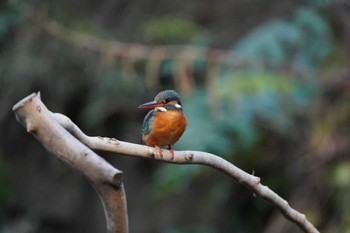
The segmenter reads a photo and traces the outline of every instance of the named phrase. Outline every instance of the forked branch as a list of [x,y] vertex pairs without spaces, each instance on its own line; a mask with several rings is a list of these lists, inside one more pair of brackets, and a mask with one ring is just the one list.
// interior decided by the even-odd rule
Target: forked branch
[[[217,169],[229,175],[237,182],[244,185],[251,190],[254,194],[262,198],[279,210],[286,218],[295,223],[305,232],[314,233],[319,232],[307,219],[305,215],[290,207],[287,201],[282,198],[266,186],[262,185],[259,177],[249,174],[220,157],[210,153],[195,151],[175,151],[175,157],[172,161],[170,152],[164,150],[162,159],[157,150],[150,147],[137,144],[120,141],[114,138],[98,137],[91,137],[86,135],[67,117],[61,114],[50,112],[40,100],[40,95],[36,94],[32,94],[14,106],[14,110],[17,118],[27,129],[27,131],[33,133],[46,148],[51,151],[74,168],[80,171],[88,178],[99,193],[101,193],[101,175],[107,183],[112,187],[117,187],[116,190],[123,190],[121,182],[115,182],[115,178],[118,177],[119,172],[104,160],[92,152],[88,147],[92,149],[107,151],[130,156],[158,160],[169,163],[186,164],[203,164]],[[126,204],[121,204],[117,201],[108,201],[111,197],[108,192],[104,192],[105,195],[100,195],[107,210],[114,211],[123,210],[125,214],[112,214],[113,217],[120,215],[121,219],[126,217]],[[123,222],[127,225],[127,220],[113,219],[123,226]],[[85,162],[80,162],[81,159],[89,161],[89,166],[84,166]],[[79,148],[72,148],[76,144],[80,144]],[[114,203],[119,203],[118,207],[113,207]],[[112,174],[105,176],[104,174],[109,172]],[[107,216],[112,213],[106,211]],[[94,156],[85,156],[90,154]]]
[[34,135],[45,148],[70,167],[78,171],[87,178],[98,194],[102,202],[106,216],[107,230],[108,233],[128,233],[128,224],[126,202],[125,192],[122,180],[122,172],[111,165],[74,137],[56,121],[53,114],[46,107],[40,99],[40,94],[32,94],[19,102],[13,107],[17,120],[25,127],[28,132]]

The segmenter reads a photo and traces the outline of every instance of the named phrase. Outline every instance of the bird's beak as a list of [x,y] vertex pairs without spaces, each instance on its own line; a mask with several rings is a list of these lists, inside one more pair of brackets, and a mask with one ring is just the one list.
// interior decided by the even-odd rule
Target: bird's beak
[[152,102],[148,102],[143,104],[138,107],[139,108],[153,108],[160,107],[164,107],[164,104],[162,103],[160,103],[156,101],[150,101]]

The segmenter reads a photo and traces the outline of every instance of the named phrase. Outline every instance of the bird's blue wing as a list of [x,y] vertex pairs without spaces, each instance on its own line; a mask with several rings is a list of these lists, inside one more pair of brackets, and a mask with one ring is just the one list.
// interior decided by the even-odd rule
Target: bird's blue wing
[[142,135],[146,135],[150,132],[150,128],[153,120],[153,116],[154,117],[156,113],[155,110],[150,110],[152,111],[149,111],[147,115],[145,117],[143,122],[142,131]]

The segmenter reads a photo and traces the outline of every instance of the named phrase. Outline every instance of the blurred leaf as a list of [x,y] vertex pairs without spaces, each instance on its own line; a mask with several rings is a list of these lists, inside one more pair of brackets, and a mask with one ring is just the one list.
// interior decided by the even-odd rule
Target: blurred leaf
[[337,221],[329,226],[330,230],[327,232],[335,232],[331,230],[336,229],[337,232],[344,233],[348,233],[350,229],[350,208],[349,195],[348,195],[350,188],[350,161],[342,161],[335,164],[332,170],[330,170],[330,174],[331,184],[335,187],[334,192],[332,199],[336,208],[334,212],[337,216]]
[[[242,150],[247,152],[252,151],[259,139],[262,125],[275,133],[287,136],[295,126],[296,122],[294,116],[303,113],[307,114],[305,110],[317,93],[318,89],[315,83],[303,80],[298,80],[293,77],[274,72],[241,71],[233,73],[224,73],[222,77],[218,80],[219,108],[220,112],[213,112],[209,103],[209,97],[206,91],[200,90],[194,95],[184,101],[184,110],[188,120],[188,126],[184,135],[175,146],[175,148],[205,151],[217,154],[230,160],[239,155],[243,155]],[[158,174],[157,184],[159,189],[166,193],[178,191],[184,184],[184,179],[193,176],[198,170],[183,167],[179,169],[169,166],[165,166],[160,169],[161,174]]]
[[86,125],[90,127],[95,126],[99,124],[105,120],[114,113],[120,111],[123,109],[127,109],[131,106],[135,106],[135,109],[139,104],[136,100],[135,96],[142,93],[142,92],[134,90],[143,90],[143,83],[135,78],[135,80],[131,80],[123,77],[120,71],[116,68],[105,68],[98,73],[99,77],[95,80],[96,82],[94,88],[92,89],[87,101],[85,102],[88,104],[83,110],[81,114],[81,119]]
[[171,59],[166,59],[162,61],[160,69],[160,76],[163,78],[167,78],[172,77],[172,76],[174,72],[173,73],[174,65],[174,61]]
[[207,30],[203,30],[202,28],[202,30],[196,33],[190,37],[189,43],[194,45],[205,46],[209,46],[213,41],[212,34]]
[[331,38],[332,33],[327,22],[317,10],[309,7],[301,7],[295,14],[291,20],[277,20],[268,22],[258,27],[240,40],[234,48],[235,51],[243,54],[252,59],[259,58],[267,60],[275,64],[278,64],[286,62],[292,62],[299,65],[307,65],[312,67],[316,66],[329,55],[333,48],[333,44]]
[[150,190],[157,190],[157,196],[155,197],[153,192],[152,194],[155,199],[164,197],[172,193],[178,192],[183,188],[187,186],[191,180],[190,178],[202,168],[197,165],[187,165],[179,166],[169,165],[165,165],[156,170],[155,174],[154,174],[156,178]]
[[337,164],[334,169],[333,172],[332,179],[335,186],[343,190],[344,189],[349,189],[350,187],[350,162],[348,161],[346,162]]
[[[219,81],[219,85],[218,90],[220,99],[218,101],[220,112],[212,112],[207,93],[202,90],[188,100],[184,102],[185,113],[188,118],[188,127],[182,139],[178,142],[177,146],[182,148],[212,152],[227,158],[227,156],[232,155],[239,149],[249,150],[259,138],[259,127],[258,120],[266,127],[280,134],[288,134],[290,130],[294,127],[294,115],[301,113],[304,108],[308,105],[317,92],[317,86],[311,83],[276,73],[266,72],[235,72],[237,73],[224,75]],[[185,140],[190,138],[196,140]]]
[[[227,155],[228,151],[230,151],[231,146],[229,137],[225,137],[226,133],[222,131],[219,123],[220,119],[211,114],[209,109],[208,100],[206,93],[202,90],[197,92],[197,93],[184,103],[184,110],[186,115],[188,119],[188,126],[186,130],[184,135],[177,145],[178,147],[182,148],[219,153],[223,156]],[[196,139],[194,140],[185,140],[187,139]]]
[[287,60],[289,55],[288,50],[294,47],[299,42],[301,38],[300,32],[292,23],[281,20],[277,20],[265,24],[259,27],[250,33],[238,42],[234,49],[235,51],[243,54],[249,57],[253,58],[257,57],[262,58],[274,63],[278,63],[283,62]]
[[11,1],[8,1],[2,5],[0,3],[0,42],[5,41],[6,38],[5,38],[14,26],[22,17],[24,13],[20,8],[20,7],[15,4]]
[[312,66],[316,66],[329,55],[333,48],[333,44],[331,38],[332,33],[330,27],[325,18],[316,10],[308,7],[305,7],[298,10],[295,15],[293,22],[302,34],[302,41],[296,45],[298,45],[298,52],[295,57],[295,63],[301,65],[306,64]]
[[186,41],[195,35],[200,36],[196,39],[197,42],[206,38],[205,34],[196,34],[203,29],[194,22],[182,17],[165,15],[160,17],[155,18],[145,23],[143,26],[144,35],[149,38],[156,41],[165,42],[171,42]]

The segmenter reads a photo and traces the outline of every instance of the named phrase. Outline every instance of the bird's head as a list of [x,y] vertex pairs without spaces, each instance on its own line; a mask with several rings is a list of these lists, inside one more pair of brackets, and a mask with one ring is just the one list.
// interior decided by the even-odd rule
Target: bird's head
[[177,92],[173,90],[166,90],[157,94],[154,100],[155,101],[148,102],[143,104],[138,107],[141,108],[156,108],[156,110],[165,112],[168,110],[182,110],[182,105],[180,99],[180,98]]

